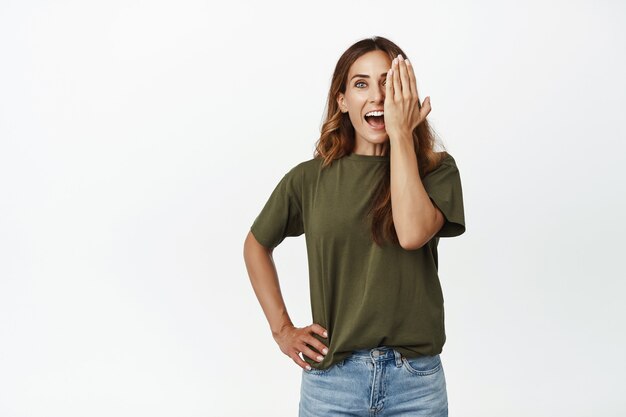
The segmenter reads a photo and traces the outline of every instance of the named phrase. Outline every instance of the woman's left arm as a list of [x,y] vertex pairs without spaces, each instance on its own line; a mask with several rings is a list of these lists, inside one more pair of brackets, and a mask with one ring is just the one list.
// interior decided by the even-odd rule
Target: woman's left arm
[[390,183],[393,221],[400,244],[404,249],[411,250],[420,248],[431,239],[440,230],[444,223],[444,217],[440,210],[433,204],[420,179],[418,163],[413,142],[412,132],[426,117],[430,110],[430,97],[426,97],[422,106],[420,106],[413,69],[409,62],[400,57],[393,59],[392,66],[387,75],[385,102],[384,106],[385,128],[389,136],[390,144]]

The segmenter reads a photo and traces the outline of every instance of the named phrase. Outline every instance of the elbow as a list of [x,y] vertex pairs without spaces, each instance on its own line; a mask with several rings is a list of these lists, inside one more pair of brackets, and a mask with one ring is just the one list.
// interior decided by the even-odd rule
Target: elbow
[[424,243],[420,241],[410,241],[408,242],[401,242],[401,247],[406,250],[416,250],[422,248],[424,245]]
[[397,236],[401,247],[406,250],[416,250],[421,248],[425,245],[427,241],[423,239],[421,235],[411,236],[413,237]]
[[394,225],[398,240],[398,242],[403,249],[408,250],[416,250],[421,248],[427,244],[432,237],[429,233],[429,231],[432,227],[426,219],[411,217],[413,218],[394,218]]

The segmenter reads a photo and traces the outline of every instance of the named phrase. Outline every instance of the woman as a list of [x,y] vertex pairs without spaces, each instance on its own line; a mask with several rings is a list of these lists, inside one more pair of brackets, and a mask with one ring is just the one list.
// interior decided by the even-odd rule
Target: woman
[[[458,236],[465,231],[462,191],[459,173],[454,159],[446,152],[434,152],[435,139],[426,118],[431,109],[429,96],[420,104],[412,65],[398,46],[381,36],[360,40],[346,50],[336,65],[328,97],[327,114],[313,158],[298,164],[285,174],[254,221],[245,242],[244,257],[251,282],[281,351],[303,368],[299,416],[386,415],[412,415],[447,416],[447,390],[440,355],[445,339],[443,297],[438,275],[437,245],[440,237]],[[272,256],[273,249],[286,237],[303,235],[306,239],[313,324],[303,327],[294,327],[283,301]]]

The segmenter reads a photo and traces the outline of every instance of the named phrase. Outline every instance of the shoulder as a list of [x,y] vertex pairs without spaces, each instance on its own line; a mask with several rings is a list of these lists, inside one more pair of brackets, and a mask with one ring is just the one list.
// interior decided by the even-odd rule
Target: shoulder
[[320,159],[312,158],[307,160],[299,162],[289,168],[283,176],[281,180],[282,185],[293,191],[299,192],[302,188],[311,178],[315,178],[315,174],[318,170],[321,163]]
[[436,169],[457,171],[458,167],[456,159],[449,153],[445,151],[437,153],[441,156],[439,156],[439,163],[436,165]]
[[443,164],[456,165],[456,161],[454,157],[448,152],[446,151],[436,153],[439,155],[440,161]]
[[434,153],[436,156],[432,162],[432,166],[428,168],[422,177],[421,176],[424,185],[433,186],[436,184],[445,183],[452,181],[458,181],[461,176],[454,157],[445,151],[443,152]]
[[322,159],[320,158],[311,158],[309,159],[301,162],[296,165],[295,165],[294,169],[298,169],[304,171],[311,170],[315,170],[321,165]]
[[426,176],[435,174],[439,172],[446,171],[457,168],[455,159],[451,154],[445,151],[440,152],[435,152],[432,160],[431,161],[431,166],[426,169],[425,177]]
[[321,158],[313,158],[300,162],[292,166],[289,170],[286,175],[294,177],[298,177],[302,178],[307,176],[307,174],[315,173],[319,170],[322,161]]

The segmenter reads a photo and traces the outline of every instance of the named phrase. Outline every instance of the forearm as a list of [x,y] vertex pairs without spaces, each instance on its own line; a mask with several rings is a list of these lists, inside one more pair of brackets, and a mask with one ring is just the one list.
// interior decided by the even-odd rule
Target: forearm
[[390,181],[392,212],[394,224],[401,245],[406,248],[420,248],[428,237],[428,224],[436,219],[436,211],[420,179],[418,163],[411,135],[404,135],[391,138],[390,163]]
[[274,335],[278,333],[284,325],[293,324],[289,316],[281,293],[277,271],[272,257],[271,253],[261,246],[251,242],[246,242],[244,249],[244,258],[248,274],[256,296],[268,321],[271,330]]

